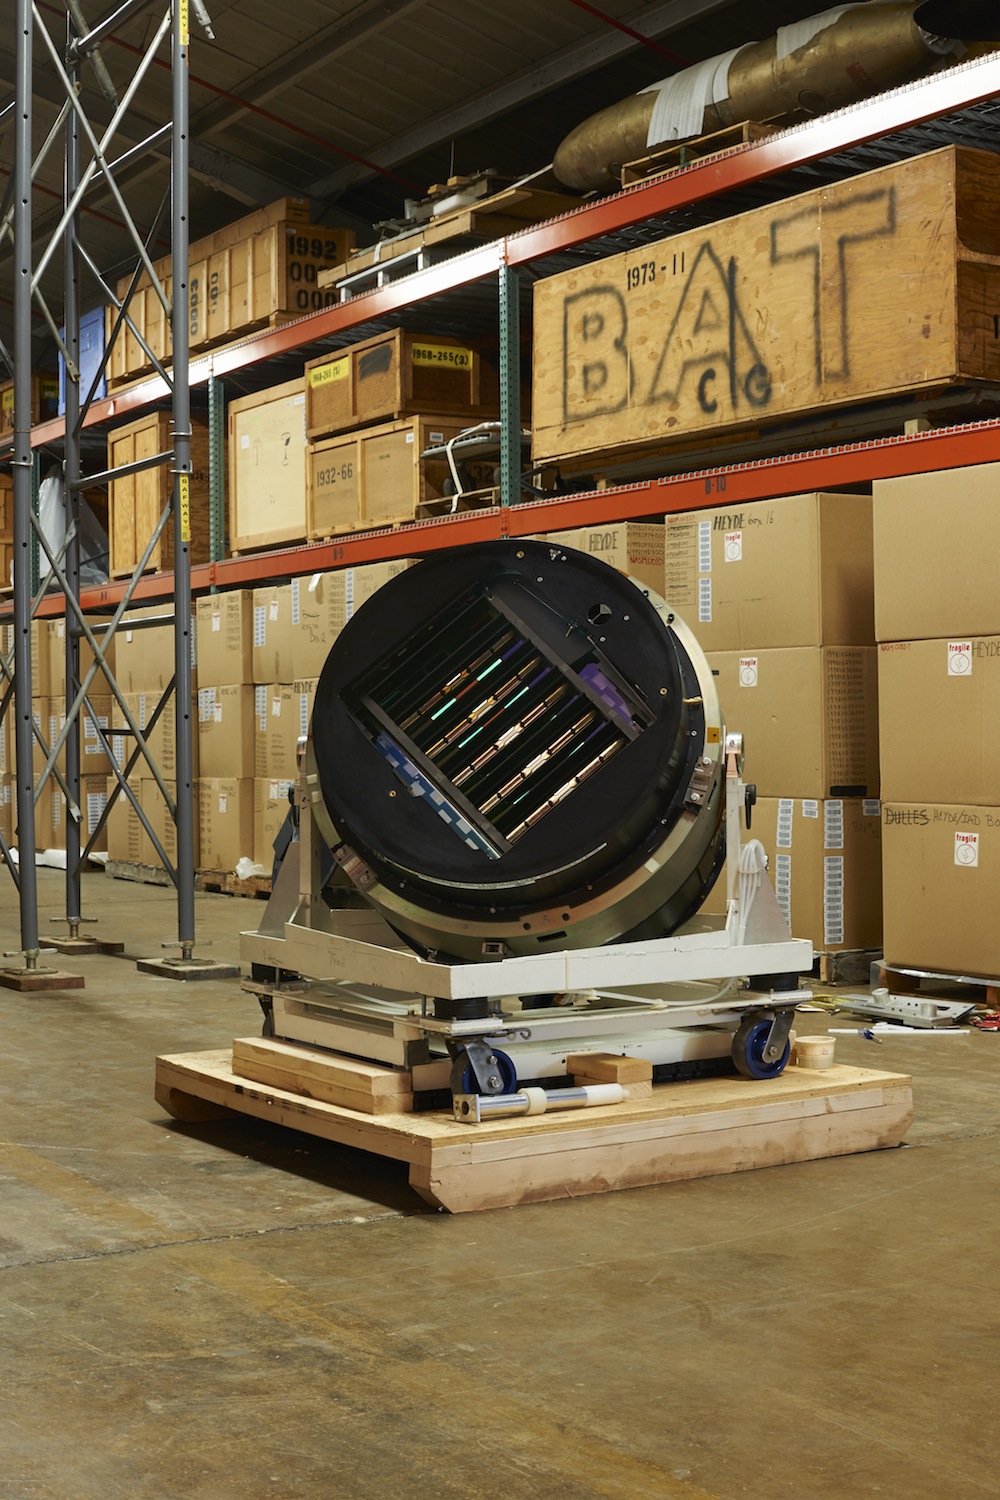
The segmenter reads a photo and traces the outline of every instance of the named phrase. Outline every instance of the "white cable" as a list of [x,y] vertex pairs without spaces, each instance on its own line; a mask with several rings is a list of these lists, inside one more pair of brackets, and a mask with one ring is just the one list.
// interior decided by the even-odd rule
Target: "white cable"
[[761,842],[755,839],[750,839],[742,846],[740,854],[738,895],[740,920],[739,937],[740,944],[744,941],[748,919],[757,892],[766,876],[767,866],[767,854]]

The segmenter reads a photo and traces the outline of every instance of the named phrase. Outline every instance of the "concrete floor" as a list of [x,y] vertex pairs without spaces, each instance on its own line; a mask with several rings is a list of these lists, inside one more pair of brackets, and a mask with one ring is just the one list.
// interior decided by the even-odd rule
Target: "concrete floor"
[[[409,1191],[402,1168],[255,1122],[182,1128],[152,1100],[154,1055],[223,1045],[258,1028],[256,1009],[234,982],[188,985],[140,976],[128,959],[81,958],[86,990],[21,996],[0,990],[4,1022],[0,1083],[0,1498],[7,1500],[256,1500],[261,1497],[367,1500],[509,1497],[513,1500],[855,1499],[958,1500],[1000,1494],[988,1404],[999,1361],[992,1252],[1000,1229],[997,1098],[1000,1037],[840,1045],[839,1059],[913,1072],[918,1117],[903,1150],[452,1219],[430,1211]],[[137,958],[177,931],[169,892],[86,876],[85,908]],[[262,904],[202,895],[198,922],[215,958],[236,957],[238,929],[259,919]],[[0,938],[17,947],[16,905],[10,883],[0,888]],[[42,922],[61,910],[61,875],[40,871]]]

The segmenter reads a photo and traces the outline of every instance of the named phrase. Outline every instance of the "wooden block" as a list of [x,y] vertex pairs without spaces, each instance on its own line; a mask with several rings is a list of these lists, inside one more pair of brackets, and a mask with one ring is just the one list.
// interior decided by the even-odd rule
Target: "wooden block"
[[652,1081],[652,1064],[648,1060],[624,1055],[594,1052],[569,1055],[566,1060],[566,1070],[578,1082],[590,1082],[632,1084]]
[[409,1113],[413,1107],[412,1081],[409,1073],[309,1047],[268,1038],[247,1038],[234,1040],[232,1067],[236,1075],[370,1115]]
[[1000,382],[1000,350],[993,309],[1000,304],[1000,259],[993,230],[1000,203],[1000,155],[952,146],[544,279],[534,290],[533,462],[751,428],[810,413],[956,386]]

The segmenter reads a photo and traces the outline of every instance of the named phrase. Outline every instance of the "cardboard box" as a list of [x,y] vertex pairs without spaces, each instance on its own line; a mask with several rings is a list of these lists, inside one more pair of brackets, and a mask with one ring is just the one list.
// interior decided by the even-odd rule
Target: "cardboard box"
[[[50,696],[65,692],[66,626],[65,618],[52,621],[44,622],[44,647],[39,639],[39,650],[47,649],[49,658],[47,678]],[[81,682],[94,663],[94,653],[86,639],[81,637],[79,643],[79,673]],[[98,671],[89,688],[90,695],[104,695],[107,690],[107,681],[103,671]],[[116,663],[116,637],[112,637],[107,647],[105,659],[110,669],[114,674]],[[89,623],[99,641],[103,633],[104,625],[92,617]]]
[[306,533],[306,490],[305,381],[303,377],[231,402],[228,409],[229,536],[231,549],[241,551],[304,540]]
[[[177,833],[176,824],[155,780],[143,778],[140,783],[140,803],[169,862],[175,867],[177,863]],[[193,830],[193,863],[195,868],[200,867],[200,818],[196,790]],[[161,865],[162,861],[152,842],[144,832],[143,843],[146,852],[144,862],[154,865]],[[177,785],[170,779],[166,784],[172,798],[177,800]]]
[[[116,678],[120,689],[126,692],[151,692],[164,690],[175,674],[174,639],[175,635],[173,610],[168,602],[128,612],[117,638],[116,653]],[[191,644],[192,686],[197,683],[197,632],[192,618]],[[163,623],[143,628],[131,628],[129,623],[143,618],[155,618]]]
[[268,585],[253,590],[253,624],[252,675],[254,683],[288,682],[294,679],[294,628],[292,622],[292,591],[290,585]]
[[464,414],[464,425],[497,413],[499,394],[496,375],[482,360],[480,353],[466,340],[394,329],[306,363],[307,429],[310,439],[417,413]]
[[293,651],[293,681],[318,678],[334,641],[357,610],[384,584],[413,565],[410,558],[311,575],[311,578],[294,578],[291,583],[291,613],[294,630]]
[[663,589],[665,528],[662,524],[628,522],[596,527],[581,528],[556,534],[552,539],[593,556],[626,574],[659,596]]
[[[108,780],[108,795],[112,802],[112,808],[107,821],[107,849],[109,861],[120,863],[148,865],[153,863],[153,854],[143,827],[131,803],[113,778]],[[140,799],[142,795],[142,784],[138,779],[130,783]]]
[[884,643],[879,648],[880,746],[882,788],[888,800],[904,802],[953,798],[956,803],[990,806],[1000,800],[1000,636]]
[[533,325],[533,462],[616,451],[627,445],[658,449],[692,437],[748,429],[863,402],[898,401],[900,394],[1000,378],[1000,346],[989,311],[1000,295],[993,226],[1000,187],[1000,161],[994,153],[950,146],[594,261],[535,282]]
[[13,841],[13,825],[14,821],[13,790],[10,776],[0,772],[0,833],[9,847]]
[[201,688],[252,682],[253,658],[253,596],[251,590],[235,590],[198,598],[196,612],[198,681]]
[[873,487],[876,637],[880,641],[903,641],[960,636],[1000,635],[1000,591],[997,587],[995,561],[1000,552],[1000,508],[997,504],[1000,464],[982,465],[878,481]]
[[[770,879],[794,938],[809,938],[817,952],[878,948],[882,940],[882,858],[880,805],[877,800],[812,800],[760,798],[754,808],[750,837],[760,840],[768,855]],[[710,914],[726,913],[726,874],[724,869],[703,909]]]
[[746,651],[801,646],[871,645],[874,641],[872,502],[869,496],[814,493],[752,503],[736,509],[723,508],[666,516],[663,597],[691,628],[705,651]]
[[215,872],[232,872],[241,858],[252,856],[254,831],[252,779],[224,779],[202,779],[199,783],[200,868]]
[[294,679],[319,677],[330,649],[346,623],[348,593],[353,607],[355,569],[346,569],[334,572],[315,573],[311,578],[296,578],[291,581],[291,614],[294,631],[292,665]]
[[201,778],[209,779],[231,772],[237,780],[250,777],[254,768],[255,746],[255,718],[254,689],[251,685],[231,684],[199,689],[197,697],[199,763]]
[[876,648],[852,647],[818,648],[780,648],[748,655],[738,652],[706,653],[717,684],[727,728],[743,734],[746,751],[746,775],[763,797],[793,796],[806,798],[873,797],[879,795]]
[[[80,789],[80,801],[81,815],[80,838],[81,850],[86,848],[99,823],[107,803],[109,787],[109,779],[103,775],[88,775],[81,778]],[[96,839],[91,852],[106,852],[108,848],[108,822],[106,821]]]
[[80,763],[81,774],[88,777],[107,777],[112,771],[111,759],[105,752],[97,732],[99,727],[106,739],[110,738],[112,722],[112,695],[92,695],[88,696],[88,703],[81,706],[80,717],[81,722]]
[[414,520],[421,506],[444,498],[451,472],[445,459],[420,460],[425,448],[442,445],[470,424],[467,416],[413,416],[388,424],[311,443],[307,461],[307,522],[309,539],[318,539],[363,527],[370,528]]
[[1000,978],[1000,926],[995,917],[1000,904],[1000,808],[924,802],[884,802],[883,808],[884,945],[886,961],[893,965],[992,978]]
[[254,820],[253,845],[253,860],[270,875],[274,857],[274,841],[288,814],[290,806],[288,795],[290,789],[294,787],[294,781],[280,778],[254,779],[253,788]]
[[294,778],[297,767],[297,746],[299,738],[307,733],[315,685],[314,679],[308,683],[259,685],[254,689],[255,749],[254,771],[257,778]]

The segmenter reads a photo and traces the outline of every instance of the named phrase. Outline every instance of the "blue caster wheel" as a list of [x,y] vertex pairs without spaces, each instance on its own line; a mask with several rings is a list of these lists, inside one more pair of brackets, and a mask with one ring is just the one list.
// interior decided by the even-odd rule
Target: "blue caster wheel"
[[747,1017],[741,1023],[733,1039],[732,1048],[732,1057],[737,1070],[742,1076],[757,1080],[765,1080],[779,1076],[788,1064],[790,1053],[790,1042],[786,1041],[783,1051],[777,1059],[765,1060],[764,1052],[772,1022],[771,1018]]
[[[507,1054],[494,1048],[492,1055],[496,1058],[496,1075],[501,1079],[502,1087],[494,1092],[506,1094],[516,1092],[517,1076],[515,1064]],[[462,1092],[469,1094],[483,1092],[478,1086],[472,1068],[466,1067],[462,1075]]]

